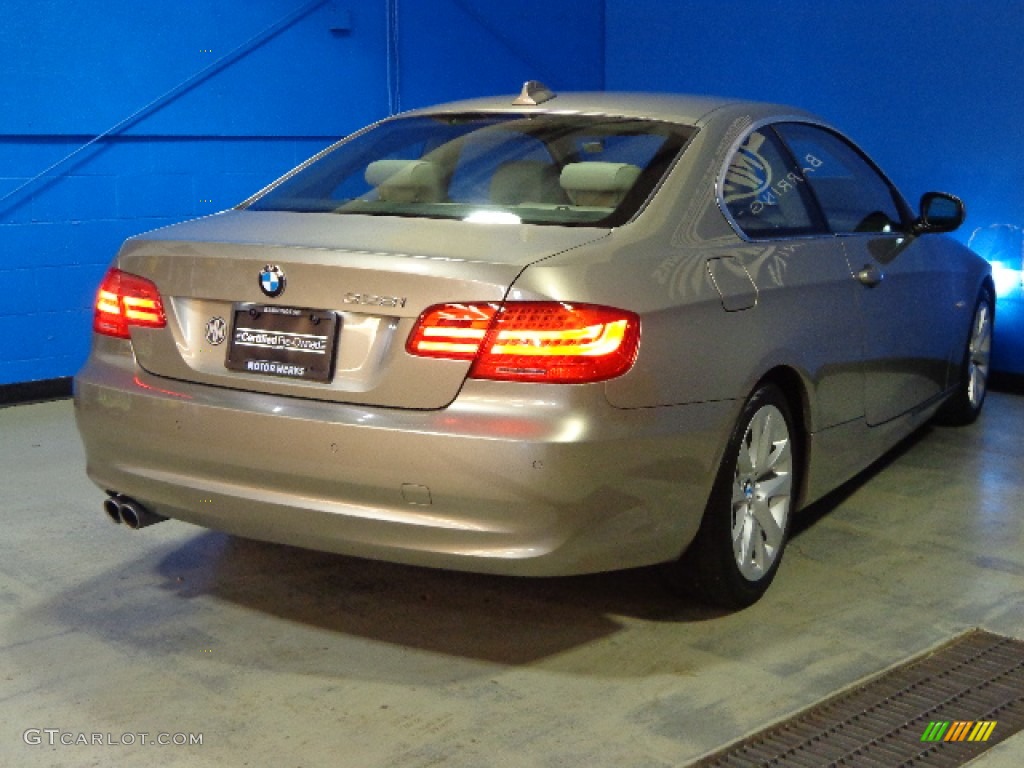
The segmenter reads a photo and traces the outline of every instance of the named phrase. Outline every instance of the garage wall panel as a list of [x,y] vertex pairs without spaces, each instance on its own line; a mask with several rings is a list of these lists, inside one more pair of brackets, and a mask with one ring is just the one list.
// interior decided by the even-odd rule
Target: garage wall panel
[[[145,135],[317,135],[340,132],[380,115],[386,107],[382,54],[386,20],[379,3],[357,1],[347,5],[328,0],[222,0],[213,3],[191,0],[175,3],[83,3],[72,0],[50,0],[46,2],[8,4],[0,30],[0,49],[6,71],[17,70],[18,78],[5,77],[0,84],[0,105],[5,133],[32,135],[97,134],[156,101],[157,105],[127,132]],[[343,5],[348,9],[352,32],[343,35],[331,30]]]

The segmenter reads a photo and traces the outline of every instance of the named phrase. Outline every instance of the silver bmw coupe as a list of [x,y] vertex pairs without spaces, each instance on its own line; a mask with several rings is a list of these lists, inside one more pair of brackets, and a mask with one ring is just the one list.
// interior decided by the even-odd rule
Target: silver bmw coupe
[[926,193],[916,214],[877,166],[844,135],[809,113],[783,106],[699,97],[610,94],[556,94],[533,81],[516,97],[473,100],[413,111],[377,123],[335,144],[232,210],[131,238],[121,249],[97,293],[91,356],[75,379],[75,407],[91,479],[109,494],[103,507],[111,519],[137,529],[170,517],[256,539],[423,566],[517,575],[566,575],[663,563],[672,586],[731,609],[751,604],[765,592],[780,565],[793,515],[866,467],[932,417],[963,425],[976,419],[985,398],[995,296],[988,263],[946,236],[964,221],[963,204],[946,193]]

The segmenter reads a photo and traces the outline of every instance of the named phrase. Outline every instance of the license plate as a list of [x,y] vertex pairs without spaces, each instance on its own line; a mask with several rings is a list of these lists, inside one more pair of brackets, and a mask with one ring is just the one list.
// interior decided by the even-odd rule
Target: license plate
[[250,373],[327,382],[332,378],[337,335],[340,323],[338,315],[332,311],[263,305],[244,304],[235,306],[231,335],[225,364],[228,369]]

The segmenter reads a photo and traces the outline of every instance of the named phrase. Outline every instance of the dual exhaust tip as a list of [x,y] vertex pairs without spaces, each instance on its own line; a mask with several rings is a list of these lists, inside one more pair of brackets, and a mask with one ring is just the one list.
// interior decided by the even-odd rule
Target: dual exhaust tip
[[103,510],[110,520],[116,524],[124,523],[129,529],[136,530],[169,519],[153,512],[134,499],[114,492],[108,492],[109,496],[103,503]]

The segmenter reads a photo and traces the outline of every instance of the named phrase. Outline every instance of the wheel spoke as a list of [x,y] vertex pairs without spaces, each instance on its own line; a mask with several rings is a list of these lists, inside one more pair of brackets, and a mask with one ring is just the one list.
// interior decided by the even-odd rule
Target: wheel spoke
[[766,500],[753,505],[753,512],[759,527],[764,533],[768,541],[773,547],[778,545],[782,538],[782,530],[778,522],[772,513],[772,507]]
[[987,379],[986,372],[979,366],[971,366],[968,396],[971,403],[976,405],[980,401],[980,397],[986,388]]
[[777,474],[764,479],[758,482],[757,487],[757,492],[760,497],[770,501],[779,496],[789,496],[790,492],[790,474]]
[[991,330],[989,317],[986,306],[981,306],[979,310],[970,344],[971,348],[972,358],[976,360],[987,358],[990,347],[991,339]]
[[753,448],[748,439],[750,436],[748,432],[740,448],[737,460],[737,471],[738,475],[743,476],[752,474],[754,470]]
[[733,485],[733,489],[731,503],[735,515],[735,511],[746,505],[747,501],[747,497],[743,487],[742,481],[738,479]]
[[774,558],[773,553],[771,554],[766,550],[765,543],[759,530],[755,532],[753,550],[753,570],[756,575],[760,575],[770,568]]
[[759,472],[764,472],[768,467],[770,454],[773,444],[771,432],[772,428],[772,412],[766,408],[758,412],[750,426],[755,452],[754,469]]
[[775,439],[772,444],[772,450],[769,456],[769,461],[761,468],[763,473],[779,470],[788,471],[790,464],[790,458],[791,454],[789,436],[784,434]]
[[752,536],[752,519],[744,508],[737,516],[736,524],[733,528],[733,548],[736,561],[742,571],[747,567],[750,557],[750,548]]

